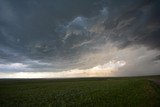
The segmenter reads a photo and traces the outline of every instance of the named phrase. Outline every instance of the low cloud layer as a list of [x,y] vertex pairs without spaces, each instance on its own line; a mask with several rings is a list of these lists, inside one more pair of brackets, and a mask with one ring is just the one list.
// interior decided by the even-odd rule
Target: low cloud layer
[[[12,64],[8,65],[0,65],[0,68],[7,68],[8,72],[1,72],[0,74],[0,78],[59,78],[80,77],[107,77],[128,76],[133,76],[154,75],[159,75],[160,64],[160,60],[154,59],[160,52],[159,50],[149,50],[145,47],[141,46],[142,47],[136,46],[138,45],[126,48],[120,50],[116,47],[113,47],[113,45],[105,45],[107,46],[102,48],[99,52],[93,53],[88,54],[83,56],[83,58],[80,58],[78,62],[80,63],[78,67],[80,68],[73,68],[69,70],[66,70],[53,72],[53,68],[45,68],[46,66],[51,67],[50,64],[35,62],[33,63],[37,63],[38,68],[42,67],[42,69],[32,68],[31,65],[33,64],[28,63],[28,65],[24,65],[17,63]],[[108,50],[111,52],[106,54],[106,48],[112,50]],[[12,72],[8,70],[15,70],[16,72]],[[81,63],[83,64],[85,65],[81,65]]]
[[[36,77],[36,78],[43,77],[75,77],[98,76],[123,76],[146,75],[156,75],[160,74],[160,58],[159,60],[160,52],[160,36],[159,38],[160,30],[160,0],[136,0],[132,1],[128,0],[120,1],[122,0],[75,0],[60,0],[34,1],[30,0],[26,1],[17,1],[1,0],[0,3],[0,78],[10,78],[25,77],[29,78]],[[109,70],[109,64],[110,64],[116,68]],[[123,65],[123,66],[116,65],[118,64]]]

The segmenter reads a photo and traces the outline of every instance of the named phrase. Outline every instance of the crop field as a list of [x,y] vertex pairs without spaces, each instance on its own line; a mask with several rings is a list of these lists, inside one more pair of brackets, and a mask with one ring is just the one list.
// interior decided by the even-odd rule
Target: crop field
[[78,107],[133,107],[160,107],[160,86],[151,80],[155,77],[133,77],[131,78],[90,78],[68,79],[1,79],[0,82],[0,107]]

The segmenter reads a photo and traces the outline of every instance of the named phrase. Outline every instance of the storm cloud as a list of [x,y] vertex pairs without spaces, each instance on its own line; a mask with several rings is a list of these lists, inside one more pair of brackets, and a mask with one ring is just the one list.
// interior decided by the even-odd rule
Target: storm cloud
[[[8,77],[16,78],[18,73],[27,77],[36,77],[36,74],[41,72],[43,77],[66,77],[107,76],[120,76],[149,75],[160,74],[160,33],[160,0],[136,0],[132,1],[128,0],[45,0],[47,1],[39,0],[17,0],[13,1],[7,0],[0,0],[0,72],[1,78]],[[124,66],[118,67],[116,63],[123,62]],[[99,69],[94,69],[95,67],[99,67]],[[47,76],[43,76],[44,72]],[[38,74],[38,78],[42,75]],[[109,70],[111,65],[112,70]]]

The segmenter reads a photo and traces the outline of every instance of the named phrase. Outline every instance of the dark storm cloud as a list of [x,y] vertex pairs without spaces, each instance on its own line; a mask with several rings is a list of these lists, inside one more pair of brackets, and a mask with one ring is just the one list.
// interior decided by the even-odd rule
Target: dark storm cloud
[[[52,56],[55,55],[60,54],[59,51],[61,51],[62,46],[61,42],[61,38],[62,34],[58,34],[54,31],[58,25],[58,23],[65,22],[69,20],[71,20],[75,17],[79,15],[83,15],[89,17],[93,15],[97,14],[97,10],[101,8],[97,2],[96,0],[82,1],[79,0],[75,2],[74,0],[48,0],[47,2],[41,1],[9,1],[3,0],[5,1],[1,1],[1,22],[5,24],[1,24],[1,43],[13,48],[16,50],[24,52],[28,55],[36,58],[36,56],[43,55],[47,53],[44,57],[51,54]],[[95,8],[95,11],[93,11],[93,8]],[[82,7],[83,4],[83,9]]]
[[154,58],[155,61],[160,60],[160,55],[159,55]]
[[[117,8],[113,8],[113,10],[110,10],[110,13],[109,18],[105,23],[106,30],[112,30],[111,39],[114,41],[121,41],[122,43],[123,44],[119,47],[124,47],[129,45],[132,44],[143,44],[148,46],[152,48],[159,48],[160,46],[160,37],[157,35],[159,35],[160,27],[159,25],[160,23],[159,13],[160,9],[159,1],[157,0],[145,0],[137,1],[127,2],[128,4],[122,3],[124,2],[119,3],[118,6],[116,5]],[[113,3],[114,5],[114,1],[112,1]],[[119,8],[120,10],[116,9]]]
[[88,64],[89,60],[80,60],[84,56],[101,50],[101,47],[104,47],[108,42],[113,42],[119,50],[135,45],[143,45],[152,49],[160,50],[160,46],[160,4],[160,0],[136,0],[132,1],[128,0],[49,0],[45,1],[41,0],[16,0],[12,1],[6,0],[0,0],[0,64],[9,63],[21,63],[27,65],[25,68],[30,68],[34,70],[40,70],[38,69],[49,70],[53,70],[57,71],[78,68],[86,68],[94,66],[99,62],[95,63]]

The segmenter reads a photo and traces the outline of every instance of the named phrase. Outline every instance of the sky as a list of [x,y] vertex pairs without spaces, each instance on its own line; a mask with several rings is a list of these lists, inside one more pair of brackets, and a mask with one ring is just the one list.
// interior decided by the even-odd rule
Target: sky
[[0,0],[0,78],[57,78],[80,77],[103,77],[132,76],[155,75],[160,75],[160,4],[160,0],[13,0]]

